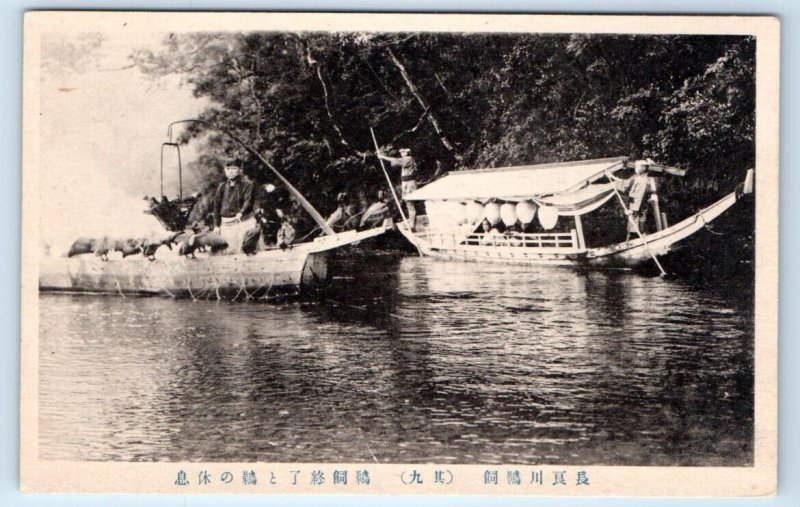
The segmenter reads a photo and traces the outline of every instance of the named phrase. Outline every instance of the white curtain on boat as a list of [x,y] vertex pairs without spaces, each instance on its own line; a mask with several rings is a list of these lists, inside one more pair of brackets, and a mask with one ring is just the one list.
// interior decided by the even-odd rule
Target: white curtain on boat
[[615,192],[613,183],[605,184],[593,184],[573,192],[555,194],[545,197],[532,197],[532,200],[541,207],[548,206],[556,207],[560,216],[577,216],[592,212],[600,207],[613,197]]

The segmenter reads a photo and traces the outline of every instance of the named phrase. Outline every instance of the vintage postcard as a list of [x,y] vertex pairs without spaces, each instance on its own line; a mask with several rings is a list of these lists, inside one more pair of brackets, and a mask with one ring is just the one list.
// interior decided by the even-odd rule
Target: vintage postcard
[[456,15],[285,13],[61,12],[30,12],[25,16],[21,372],[21,489],[25,492],[602,496],[749,496],[774,494],[777,486],[778,161],[779,21],[772,17]]

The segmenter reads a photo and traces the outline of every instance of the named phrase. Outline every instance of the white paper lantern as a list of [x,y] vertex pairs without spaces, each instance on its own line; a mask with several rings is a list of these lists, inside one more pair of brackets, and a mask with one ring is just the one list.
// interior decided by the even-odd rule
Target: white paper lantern
[[539,221],[541,225],[545,230],[549,230],[555,227],[557,223],[559,214],[557,208],[553,206],[546,206],[539,208],[538,213]]
[[484,206],[484,217],[489,221],[492,226],[496,225],[500,222],[501,218],[500,211],[500,205],[491,201]]
[[467,204],[465,203],[461,203],[461,209],[463,217],[462,224],[467,224],[471,223],[470,221],[469,212],[469,208]]
[[425,202],[425,206],[426,214],[428,218],[428,223],[431,230],[438,230],[442,226],[442,222],[441,203],[437,201],[427,200]]
[[448,221],[454,225],[459,225],[463,223],[464,219],[464,212],[460,203],[456,201],[445,201],[446,206]]
[[501,218],[503,222],[506,226],[511,226],[515,224],[517,220],[516,208],[514,204],[506,203],[501,206],[500,211]]
[[468,223],[467,209],[466,205],[462,203],[454,202],[454,214],[457,218],[457,224],[460,225]]
[[484,208],[482,204],[475,201],[471,201],[466,205],[467,211],[467,217],[469,222],[474,224],[478,222],[482,217],[484,212]]
[[533,202],[529,201],[521,201],[516,205],[516,209],[515,209],[517,217],[521,223],[528,224],[533,221],[537,208]]

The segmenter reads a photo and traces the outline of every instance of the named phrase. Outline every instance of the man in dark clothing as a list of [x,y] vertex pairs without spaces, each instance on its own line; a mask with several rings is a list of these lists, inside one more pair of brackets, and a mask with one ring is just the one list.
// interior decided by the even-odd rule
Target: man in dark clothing
[[215,227],[219,228],[224,218],[240,220],[249,216],[252,212],[254,197],[252,181],[242,173],[239,162],[235,160],[228,163],[224,168],[226,180],[218,186],[215,196],[215,205],[214,209]]
[[214,228],[228,243],[229,247],[227,253],[240,253],[245,233],[256,225],[255,220],[252,216],[254,197],[253,182],[241,172],[241,163],[237,160],[231,160],[224,168],[226,180],[219,185],[215,194],[214,207]]

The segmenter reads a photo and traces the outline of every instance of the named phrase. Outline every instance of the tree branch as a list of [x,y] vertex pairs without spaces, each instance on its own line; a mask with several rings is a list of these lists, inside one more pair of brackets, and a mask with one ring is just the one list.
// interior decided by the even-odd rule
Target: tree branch
[[345,138],[341,129],[338,125],[330,108],[329,97],[327,86],[321,72],[321,66],[318,61],[312,57],[310,47],[306,46],[306,61],[310,67],[316,67],[316,73],[321,84],[324,96],[324,101],[327,114],[331,122],[333,128],[338,135],[342,144],[349,147],[350,145]]
[[451,152],[456,160],[461,160],[462,158],[442,130],[437,119],[430,110],[430,106],[426,102],[413,82],[404,66],[389,46],[386,46],[386,50],[392,61],[398,69],[402,76],[407,86],[422,107],[431,125],[436,132],[440,140],[447,150]]
[[419,118],[417,122],[413,128],[403,131],[396,135],[390,140],[388,144],[393,144],[401,137],[409,133],[416,132],[418,128],[422,125],[423,121],[427,118],[428,110],[426,109]]

